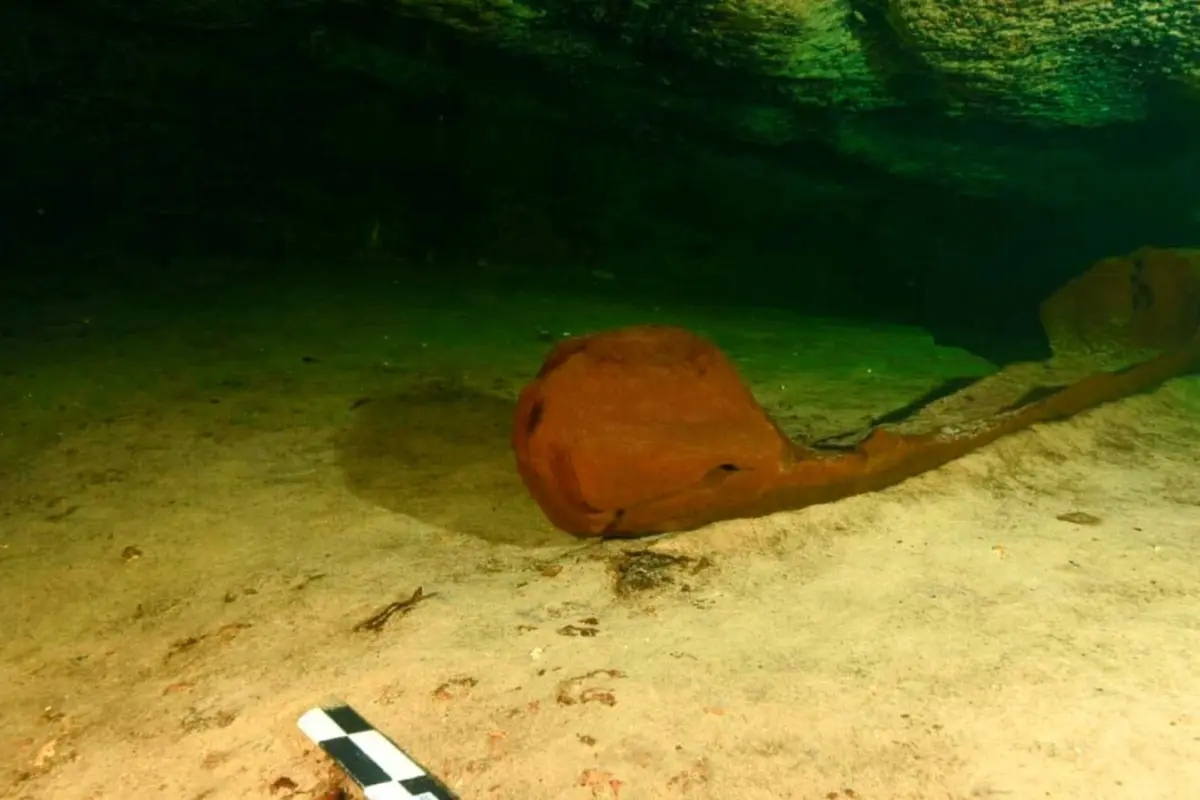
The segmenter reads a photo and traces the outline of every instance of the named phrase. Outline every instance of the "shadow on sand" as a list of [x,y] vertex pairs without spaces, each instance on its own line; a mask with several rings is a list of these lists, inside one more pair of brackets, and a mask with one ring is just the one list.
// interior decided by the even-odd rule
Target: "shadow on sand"
[[568,543],[575,539],[550,526],[530,497],[517,474],[509,442],[513,410],[511,402],[443,381],[400,394],[363,401],[353,413],[353,421],[338,443],[338,461],[351,491],[369,502],[432,525],[472,535],[491,542],[527,546]]

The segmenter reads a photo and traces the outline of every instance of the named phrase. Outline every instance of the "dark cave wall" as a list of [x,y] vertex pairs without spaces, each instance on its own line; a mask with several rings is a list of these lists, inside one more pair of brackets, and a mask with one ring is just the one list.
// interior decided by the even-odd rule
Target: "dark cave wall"
[[0,46],[12,55],[0,75],[5,105],[0,147],[18,156],[0,194],[5,225],[0,237],[7,259],[86,255],[89,264],[136,255],[154,260],[213,255],[271,261],[360,257],[395,261],[398,269],[469,268],[480,261],[516,265],[520,279],[565,283],[586,280],[592,268],[617,274],[608,291],[663,293],[709,302],[766,302],[806,310],[1029,332],[1037,299],[1097,258],[1145,244],[1185,244],[1187,219],[1132,202],[1108,210],[965,196],[926,181],[890,176],[817,140],[776,147],[752,146],[711,130],[632,118],[613,121],[611,86],[567,85],[499,52],[461,41],[442,28],[410,20],[383,27],[369,17],[304,7],[275,19],[269,30],[232,24],[198,28],[9,5],[0,11]]

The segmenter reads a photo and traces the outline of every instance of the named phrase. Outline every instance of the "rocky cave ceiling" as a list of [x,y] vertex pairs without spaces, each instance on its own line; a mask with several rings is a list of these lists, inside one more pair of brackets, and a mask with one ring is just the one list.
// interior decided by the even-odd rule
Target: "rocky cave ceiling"
[[[73,130],[99,136],[115,126],[112,105],[140,132],[164,123],[161,108],[177,83],[199,84],[193,73],[208,72],[209,94],[251,91],[295,70],[383,87],[420,99],[459,93],[538,123],[572,123],[644,140],[730,141],[785,160],[840,164],[966,194],[1062,207],[1120,208],[1126,213],[1200,226],[1200,5],[1193,0],[1085,0],[1033,2],[983,0],[103,0],[64,0],[54,3],[9,4],[1,13],[7,55],[0,79],[9,89],[7,120],[73,116]],[[160,88],[156,96],[117,96],[134,80]],[[46,140],[38,122],[25,125],[25,141]],[[200,52],[229,54],[226,65],[203,61]],[[354,134],[370,139],[369,125]]]
[[1197,181],[1195,124],[1200,116],[1200,5],[1191,0],[1075,0],[1071,2],[972,0],[366,0],[359,2],[292,0],[68,0],[64,7],[77,15],[110,24],[154,28],[183,36],[275,28],[296,39],[319,61],[392,84],[453,80],[454,55],[442,38],[413,33],[414,20],[455,32],[462,40],[504,52],[546,80],[588,91],[614,125],[637,127],[668,121],[708,128],[746,142],[782,146],[816,139],[894,173],[924,177],[970,191],[1073,195],[1095,191],[1097,162],[1104,161],[1105,182],[1178,190]]

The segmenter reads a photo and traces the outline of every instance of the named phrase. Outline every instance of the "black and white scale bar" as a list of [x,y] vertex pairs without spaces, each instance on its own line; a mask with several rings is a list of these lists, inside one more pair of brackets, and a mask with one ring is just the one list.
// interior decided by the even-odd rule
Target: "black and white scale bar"
[[349,706],[340,705],[323,708],[315,708],[305,713],[298,721],[299,728],[328,755],[361,787],[366,800],[458,800],[457,796]]

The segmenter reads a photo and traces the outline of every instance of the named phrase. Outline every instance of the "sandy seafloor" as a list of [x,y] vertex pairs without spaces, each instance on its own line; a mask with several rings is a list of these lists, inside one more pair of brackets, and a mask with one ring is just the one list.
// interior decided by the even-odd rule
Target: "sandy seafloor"
[[[467,799],[890,798],[1185,798],[1200,792],[1200,378],[1177,379],[1155,392],[1023,433],[891,490],[813,508],[637,542],[584,543],[550,528],[521,487],[507,445],[510,404],[556,336],[638,322],[680,323],[712,337],[736,360],[763,403],[798,437],[832,433],[903,404],[949,377],[987,372],[987,363],[912,329],[803,318],[780,311],[671,306],[529,290],[447,290],[376,278],[351,285],[252,281],[208,267],[170,292],[64,291],[6,312],[0,367],[0,797],[29,798],[321,798],[333,784],[327,761],[297,731],[296,718],[320,702],[347,700]],[[617,566],[627,550],[679,556],[660,588],[619,592]],[[420,588],[428,597],[377,632],[352,630],[381,607]],[[1094,525],[1057,520],[1071,511],[1094,516]]]

